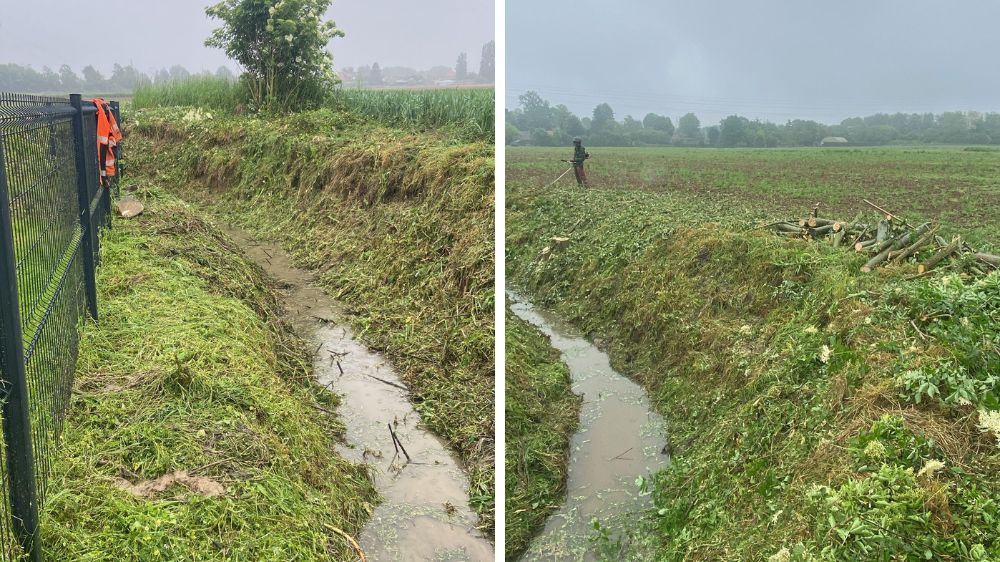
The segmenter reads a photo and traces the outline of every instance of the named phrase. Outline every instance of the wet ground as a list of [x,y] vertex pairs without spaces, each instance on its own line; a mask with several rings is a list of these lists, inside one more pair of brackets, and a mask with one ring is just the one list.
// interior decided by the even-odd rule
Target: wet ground
[[573,391],[583,396],[579,429],[571,439],[566,499],[562,508],[551,516],[539,536],[534,539],[522,560],[596,560],[592,539],[596,535],[591,521],[596,518],[614,534],[615,530],[629,526],[637,520],[640,511],[650,505],[649,497],[641,494],[636,480],[666,466],[669,462],[666,434],[662,418],[651,410],[645,391],[641,387],[612,369],[607,355],[584,338],[571,326],[556,316],[534,307],[518,295],[508,294],[514,313],[550,337],[552,346],[560,352],[570,371]]
[[285,287],[284,305],[296,331],[314,347],[314,370],[317,381],[343,397],[337,412],[346,427],[346,444],[338,452],[352,461],[369,464],[373,469],[375,485],[382,499],[358,540],[369,562],[448,560],[486,561],[494,559],[493,546],[475,530],[476,515],[468,506],[468,478],[456,459],[439,438],[422,428],[419,417],[409,400],[405,386],[387,360],[355,340],[341,307],[314,284],[311,273],[294,267],[280,247],[255,240],[245,232],[231,226],[224,229],[254,261]]

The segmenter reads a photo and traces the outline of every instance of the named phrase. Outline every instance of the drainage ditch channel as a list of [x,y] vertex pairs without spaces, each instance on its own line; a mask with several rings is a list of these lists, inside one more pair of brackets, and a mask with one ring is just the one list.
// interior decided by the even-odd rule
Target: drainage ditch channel
[[636,480],[669,465],[669,454],[663,418],[651,410],[646,394],[642,387],[612,369],[608,356],[566,322],[552,314],[534,307],[521,296],[508,292],[512,312],[548,336],[553,347],[559,351],[570,372],[573,392],[583,396],[578,430],[571,439],[565,504],[547,520],[543,530],[533,541],[521,560],[597,560],[594,545],[595,530],[592,522],[595,518],[614,535],[616,530],[631,527],[641,511],[651,505],[649,497],[640,493]]
[[253,239],[249,234],[230,225],[223,229],[248,255],[283,286],[285,308],[296,331],[316,349],[313,359],[316,380],[343,398],[338,413],[346,427],[347,446],[338,447],[340,454],[352,461],[371,465],[376,488],[382,499],[358,540],[369,561],[467,560],[475,562],[493,560],[493,546],[475,530],[476,515],[468,506],[468,478],[455,457],[438,437],[421,426],[419,415],[410,403],[405,385],[384,357],[368,349],[354,338],[342,308],[313,283],[313,276],[307,271],[294,267],[286,254],[277,246]]

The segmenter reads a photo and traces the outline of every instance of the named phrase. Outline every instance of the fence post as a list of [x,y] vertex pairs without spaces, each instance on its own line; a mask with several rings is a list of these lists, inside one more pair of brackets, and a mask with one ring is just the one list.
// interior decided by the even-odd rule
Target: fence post
[[27,385],[21,322],[19,311],[17,279],[13,229],[3,147],[3,136],[0,134],[0,370],[5,395],[2,408],[2,426],[6,447],[6,458],[9,480],[9,492],[13,530],[28,559],[34,562],[41,562],[41,549],[38,534],[38,509],[31,436]]
[[78,198],[80,207],[80,222],[82,230],[82,243],[81,247],[83,263],[86,300],[89,313],[93,320],[98,320],[96,281],[96,272],[94,251],[95,245],[94,237],[95,235],[90,207],[89,184],[94,178],[89,177],[87,162],[87,158],[94,158],[96,168],[96,137],[93,144],[86,143],[82,99],[80,94],[71,94],[70,98],[72,107],[76,110],[73,119],[73,128],[77,175]]

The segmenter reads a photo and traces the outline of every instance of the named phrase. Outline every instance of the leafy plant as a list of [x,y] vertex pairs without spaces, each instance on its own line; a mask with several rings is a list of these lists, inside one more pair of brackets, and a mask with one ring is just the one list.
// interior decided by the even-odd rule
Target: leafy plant
[[332,67],[332,57],[325,47],[332,38],[345,35],[332,21],[323,21],[322,17],[330,4],[330,0],[224,0],[206,9],[207,16],[222,21],[222,27],[215,29],[205,45],[222,49],[245,69],[240,81],[246,86],[252,107],[288,110],[319,105],[337,80]]

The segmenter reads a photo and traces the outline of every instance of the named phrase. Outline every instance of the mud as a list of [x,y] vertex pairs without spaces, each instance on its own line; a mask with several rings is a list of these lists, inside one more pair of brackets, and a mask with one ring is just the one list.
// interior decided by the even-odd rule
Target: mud
[[514,313],[550,337],[552,346],[560,352],[570,371],[573,391],[583,396],[578,432],[571,439],[567,483],[567,495],[564,505],[550,517],[541,533],[535,538],[522,560],[597,560],[594,544],[595,531],[591,521],[595,518],[614,535],[614,530],[631,526],[643,509],[651,505],[649,497],[641,493],[636,480],[668,465],[667,440],[662,417],[652,411],[644,390],[638,385],[612,369],[607,355],[585,339],[570,325],[554,315],[535,308],[520,296],[508,293]]
[[[423,428],[400,378],[384,357],[368,349],[356,339],[348,326],[344,309],[314,284],[312,274],[293,265],[287,255],[277,246],[254,240],[249,234],[230,225],[223,230],[257,263],[284,287],[284,306],[295,329],[314,348],[314,372],[318,382],[343,397],[337,412],[346,427],[346,445],[338,447],[340,454],[352,461],[371,465],[375,486],[382,498],[358,540],[370,561],[493,560],[493,546],[475,530],[476,515],[468,506],[468,479],[458,461],[439,438]],[[396,449],[389,430],[390,423],[411,461]]]

